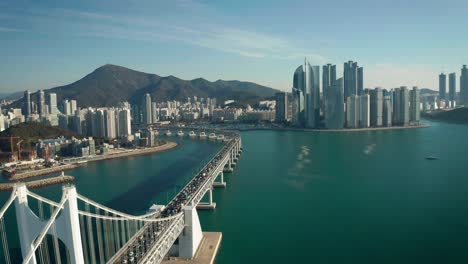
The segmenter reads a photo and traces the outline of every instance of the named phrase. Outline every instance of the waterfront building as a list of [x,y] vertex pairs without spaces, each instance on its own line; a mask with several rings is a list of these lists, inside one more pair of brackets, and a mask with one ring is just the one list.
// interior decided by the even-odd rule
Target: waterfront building
[[383,107],[382,122],[382,126],[387,127],[393,126],[392,125],[392,105],[391,98],[388,94],[387,96],[383,96]]
[[410,92],[410,123],[413,124],[419,124],[420,120],[420,93],[418,87],[413,87],[413,88]]
[[446,82],[447,82],[446,78],[446,74],[442,73],[439,76],[439,100],[441,101],[446,99]]
[[363,91],[363,67],[359,68],[357,62],[349,61],[345,63],[344,64],[344,95],[345,99],[350,96],[353,95],[358,95],[358,90]]
[[45,115],[45,98],[44,91],[40,90],[38,90],[37,95],[37,104],[38,110],[37,112],[41,117]]
[[292,90],[293,102],[292,109],[293,113],[292,122],[295,126],[304,126],[304,115],[305,105],[304,94],[305,96],[304,71],[302,64],[295,71],[293,77],[293,86]]
[[48,96],[48,102],[49,110],[49,114],[54,115],[56,115],[58,113],[57,104],[57,97],[56,93],[49,93]]
[[309,62],[306,61],[305,81],[306,91],[305,95],[306,103],[306,111],[305,115],[306,119],[306,128],[317,128],[320,120],[320,66],[311,66]]
[[104,117],[105,133],[105,137],[112,139],[116,138],[117,134],[116,133],[116,119],[115,110],[113,109],[106,109],[104,112]]
[[153,123],[157,122],[158,121],[159,121],[158,111],[157,104],[156,102],[152,102],[151,105],[151,114],[152,118],[151,118]]
[[131,114],[129,109],[123,109],[119,111],[118,116],[118,137],[125,137],[131,134]]
[[468,108],[468,69],[466,65],[463,65],[462,70],[461,68],[460,83],[461,104],[464,104],[464,107]]
[[151,104],[151,97],[149,93],[146,93],[142,105],[143,122],[146,124],[150,124],[152,123]]
[[93,137],[105,137],[106,132],[105,131],[104,117],[104,113],[102,109],[98,109],[94,112],[93,116],[93,120],[92,133]]
[[344,95],[343,78],[338,78],[340,79],[335,80],[332,85],[327,88],[327,96],[325,120],[325,127],[328,129],[342,129],[344,125],[345,120],[344,111]]
[[359,67],[358,69],[357,76],[357,94],[359,95],[363,95],[364,93],[363,76],[363,67]]
[[[456,73],[454,72],[449,74],[449,93],[448,100],[449,100],[452,105],[453,103],[451,102],[455,102],[456,98]],[[450,106],[453,107],[455,106]]]
[[359,100],[359,108],[358,110],[359,116],[358,118],[359,128],[368,128],[370,125],[370,97],[368,94],[364,94],[360,96],[358,96]]
[[287,111],[288,109],[288,105],[287,94],[284,92],[279,92],[275,94],[276,101],[275,108],[276,116],[275,118],[276,122],[283,122],[287,121],[287,117],[288,115]]
[[401,109],[400,105],[401,101],[400,96],[401,98],[400,88],[395,88],[392,93],[392,111],[393,109],[392,123],[395,125],[400,124],[401,116],[401,114],[400,109]]
[[405,126],[409,124],[410,117],[409,108],[409,95],[407,87],[403,86],[394,90],[393,107],[394,116],[393,117],[393,121],[394,125]]
[[[329,90],[336,80],[336,65],[329,64],[322,66],[322,99],[322,106],[324,117],[326,120],[327,108],[327,104],[329,99]],[[344,103],[344,98],[343,101]]]
[[358,113],[359,107],[359,100],[357,96],[356,95],[352,95],[346,98],[346,127],[349,128],[357,128],[358,126],[358,119],[359,111]]
[[370,90],[370,126],[374,127],[378,127],[382,126],[383,104],[383,93],[381,89],[381,88],[376,87],[374,90]]

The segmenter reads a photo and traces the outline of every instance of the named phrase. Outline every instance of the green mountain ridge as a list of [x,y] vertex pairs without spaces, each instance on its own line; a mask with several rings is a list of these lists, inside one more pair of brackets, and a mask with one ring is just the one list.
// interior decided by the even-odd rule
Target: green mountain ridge
[[[64,99],[72,99],[77,100],[79,107],[113,106],[122,101],[128,101],[133,104],[139,104],[143,98],[145,93],[150,93],[153,101],[160,102],[168,100],[175,100],[184,101],[189,97],[195,96],[202,97],[214,97],[221,101],[229,99],[237,100],[252,104],[259,100],[272,97],[278,90],[250,82],[236,81],[228,81],[220,80],[213,82],[200,78],[189,80],[184,80],[171,75],[166,77],[162,77],[155,74],[151,74],[133,70],[117,65],[107,64],[98,68],[81,79],[70,84],[45,90],[46,93],[57,93],[58,104]],[[22,99],[18,99],[12,106],[17,107],[21,106]],[[31,101],[36,101],[36,92],[31,94]]]

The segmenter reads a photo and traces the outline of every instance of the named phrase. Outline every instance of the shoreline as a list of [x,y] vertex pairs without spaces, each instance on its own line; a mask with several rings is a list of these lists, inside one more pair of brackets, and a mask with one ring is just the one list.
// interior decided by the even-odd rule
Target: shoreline
[[420,124],[422,125],[408,126],[403,126],[381,127],[359,128],[332,129],[319,129],[297,128],[250,128],[238,129],[234,129],[232,130],[243,131],[250,131],[262,130],[285,131],[290,131],[313,132],[357,132],[370,131],[393,130],[413,129],[422,128],[427,128],[431,126],[427,124]]
[[[32,189],[32,188],[36,188],[63,183],[70,182],[76,179],[72,176],[60,175],[62,176],[57,176],[44,179],[29,181],[24,182],[27,188]],[[0,183],[0,192],[3,191],[11,191],[18,182],[12,182],[8,183]]]
[[[179,145],[175,142],[169,141],[166,144],[154,147],[145,148],[139,149],[132,149],[132,151],[128,151],[117,153],[112,153],[102,156],[100,156],[90,159],[85,163],[106,160],[111,159],[122,158],[140,155],[149,154],[165,151],[176,147]],[[36,177],[41,176],[52,173],[57,172],[68,170],[76,168],[83,164],[78,164],[66,164],[50,168],[46,168],[38,170],[34,170],[21,173],[15,175],[9,178],[9,181],[16,181]]]

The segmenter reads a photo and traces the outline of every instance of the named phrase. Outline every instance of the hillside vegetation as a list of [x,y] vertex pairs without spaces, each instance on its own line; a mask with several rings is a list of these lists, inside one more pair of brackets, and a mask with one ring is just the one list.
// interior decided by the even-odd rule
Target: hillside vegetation
[[[8,137],[10,136],[19,137],[19,139],[14,139],[14,147],[16,151],[16,144],[19,140],[23,140],[20,146],[24,149],[34,147],[37,142],[41,139],[47,139],[56,138],[60,136],[64,136],[68,138],[73,136],[75,137],[79,137],[77,134],[71,131],[63,129],[56,127],[49,126],[41,123],[35,122],[26,122],[11,127],[1,132],[0,133],[0,137]],[[0,151],[10,151],[10,143],[9,139],[5,138],[0,138]]]

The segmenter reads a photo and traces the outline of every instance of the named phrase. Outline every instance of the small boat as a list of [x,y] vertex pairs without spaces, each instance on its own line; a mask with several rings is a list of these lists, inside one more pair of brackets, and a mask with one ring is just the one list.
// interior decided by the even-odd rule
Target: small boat
[[438,158],[434,156],[430,156],[426,157],[426,160],[438,160]]
[[216,137],[215,133],[210,133],[208,137],[208,138],[213,140],[217,138]]
[[167,130],[165,134],[167,136],[171,136],[172,134],[173,133],[169,130]]
[[193,138],[196,137],[196,133],[194,131],[190,131],[189,133],[189,137]]
[[183,131],[179,130],[177,133],[177,136],[181,137],[185,136],[184,135]]
[[88,162],[87,160],[79,160],[81,161],[77,161],[76,164],[84,164]]
[[224,135],[221,134],[217,136],[217,140],[220,141],[224,141],[224,137],[225,139]]
[[205,132],[200,132],[200,135],[199,135],[201,139],[206,139],[207,136]]

